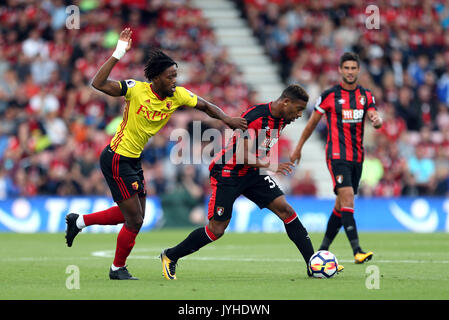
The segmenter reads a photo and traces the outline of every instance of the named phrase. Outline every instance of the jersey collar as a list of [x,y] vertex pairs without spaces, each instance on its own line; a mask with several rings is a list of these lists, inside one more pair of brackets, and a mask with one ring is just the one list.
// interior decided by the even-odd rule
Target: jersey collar
[[359,84],[357,84],[356,88],[354,90],[350,90],[344,89],[343,84],[342,86],[342,82],[340,82],[339,85],[341,89],[345,91],[352,92],[356,91],[359,87]]
[[160,101],[164,101],[166,99],[163,99],[153,90],[152,83],[150,83],[150,88],[153,93]]

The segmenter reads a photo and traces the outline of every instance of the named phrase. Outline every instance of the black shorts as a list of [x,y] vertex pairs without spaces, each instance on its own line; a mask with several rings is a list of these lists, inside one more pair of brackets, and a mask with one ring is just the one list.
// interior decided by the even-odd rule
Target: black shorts
[[336,160],[332,160],[327,160],[327,164],[332,178],[334,189],[334,193],[337,194],[337,189],[343,187],[352,187],[354,191],[354,194],[357,194],[360,180],[362,173],[363,162],[357,162],[334,159]]
[[210,178],[211,182],[212,192],[208,207],[208,219],[213,218],[218,221],[225,221],[231,219],[233,206],[234,202],[241,194],[259,206],[259,208],[265,208],[275,199],[284,194],[273,179],[267,175],[252,174],[240,177],[222,177],[218,171],[211,171]]
[[110,189],[114,201],[119,202],[127,199],[137,193],[142,197],[146,197],[145,182],[140,158],[132,158],[126,157],[114,152],[109,145],[105,147],[100,156],[100,166],[103,174]]

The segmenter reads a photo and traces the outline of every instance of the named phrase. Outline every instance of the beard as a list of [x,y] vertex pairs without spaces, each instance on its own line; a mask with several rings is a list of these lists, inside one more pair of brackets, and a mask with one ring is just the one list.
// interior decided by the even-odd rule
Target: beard
[[357,76],[355,76],[353,81],[349,81],[347,78],[343,77],[343,81],[348,84],[351,85],[357,82],[358,79]]

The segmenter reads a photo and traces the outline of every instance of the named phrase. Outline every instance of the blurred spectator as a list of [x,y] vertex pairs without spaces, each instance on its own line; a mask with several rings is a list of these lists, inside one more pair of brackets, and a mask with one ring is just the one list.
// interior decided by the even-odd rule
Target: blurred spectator
[[291,182],[292,186],[291,193],[293,195],[312,196],[316,196],[317,194],[317,187],[310,170],[305,170],[302,175],[299,179],[293,179]]
[[449,169],[445,168],[440,168],[436,170],[434,185],[432,190],[432,194],[445,197],[449,196]]
[[13,180],[12,179],[7,173],[5,169],[4,170],[3,166],[4,165],[0,166],[0,200],[2,200],[19,195],[19,188],[15,185]]
[[418,131],[421,125],[420,111],[415,104],[412,104],[413,98],[413,94],[412,90],[408,87],[405,86],[399,89],[398,100],[395,107],[396,109],[396,114],[405,121],[408,130],[414,131]]
[[388,171],[387,171],[380,181],[376,186],[374,193],[375,196],[380,197],[396,197],[401,195],[402,190],[401,185],[398,181],[394,179],[392,172]]
[[204,191],[201,185],[198,181],[198,177],[195,171],[195,167],[192,165],[186,165],[183,169],[182,166],[178,172],[176,184],[174,190],[161,195],[161,203],[164,213],[164,227],[181,227],[203,225],[205,221],[204,202]]
[[[447,105],[449,104],[449,70],[447,70],[440,78],[438,81],[437,86],[437,90],[438,98]],[[449,69],[449,65],[447,68]]]
[[34,27],[30,32],[28,38],[23,42],[22,46],[22,50],[25,56],[30,59],[41,58],[48,58],[48,47],[45,41],[42,39],[40,30]]
[[371,150],[367,149],[365,159],[363,165],[363,169],[361,178],[360,183],[360,194],[366,197],[373,196],[374,194],[374,190],[378,184],[382,177],[384,173],[384,169],[381,161],[377,158],[376,158]]
[[420,86],[424,84],[424,80],[426,72],[430,70],[429,56],[423,54],[418,56],[417,60],[410,63],[407,70],[410,76],[414,81],[415,85],[419,87]]
[[420,131],[419,133],[418,144],[419,142],[419,147],[423,149],[423,151],[424,157],[429,158],[435,158],[438,146],[436,142],[435,141],[435,137],[433,133],[430,128],[431,127],[425,126],[423,126]]
[[385,136],[390,143],[394,143],[398,141],[400,137],[406,130],[406,125],[405,121],[401,118],[396,116],[395,108],[389,104],[384,108],[383,117],[383,124],[379,132],[381,134]]
[[420,191],[417,185],[415,176],[411,173],[410,172],[406,172],[404,177],[403,180],[403,186],[401,191],[401,195],[404,196],[418,196],[420,195]]
[[418,94],[416,98],[412,103],[415,109],[419,111],[420,117],[420,121],[421,125],[430,126],[433,128],[435,121],[437,110],[437,101],[435,101],[430,88],[426,85],[423,85],[418,88]]
[[416,181],[420,195],[427,195],[430,190],[430,184],[434,174],[435,174],[435,165],[434,160],[425,156],[426,151],[424,146],[418,145],[416,148],[416,153],[413,157],[408,160],[408,166],[410,173],[414,175],[416,179]]

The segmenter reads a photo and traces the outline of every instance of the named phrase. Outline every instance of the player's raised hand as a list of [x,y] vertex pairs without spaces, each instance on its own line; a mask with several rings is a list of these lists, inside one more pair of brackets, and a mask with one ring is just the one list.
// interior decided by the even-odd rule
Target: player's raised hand
[[239,117],[230,117],[225,121],[228,126],[233,129],[239,129],[243,131],[247,130],[247,120],[243,118]]
[[112,57],[117,58],[115,59],[119,60],[124,56],[126,52],[130,50],[132,42],[131,36],[132,32],[130,28],[125,28],[120,34],[116,49],[112,55]]
[[126,28],[120,33],[119,38],[119,40],[126,42],[127,42],[127,46],[125,49],[126,52],[130,50],[132,44],[132,40],[131,35],[132,35],[132,31],[130,28]]

